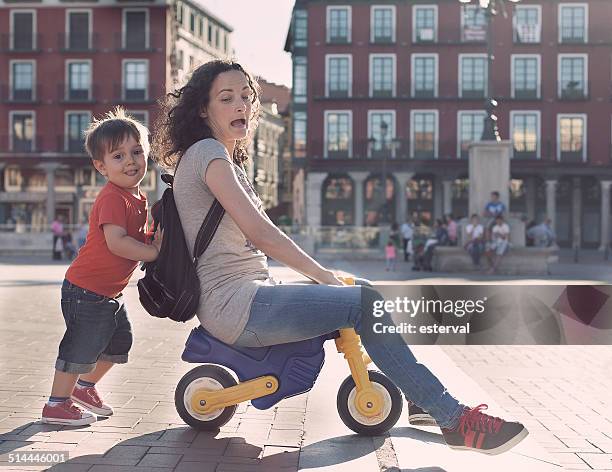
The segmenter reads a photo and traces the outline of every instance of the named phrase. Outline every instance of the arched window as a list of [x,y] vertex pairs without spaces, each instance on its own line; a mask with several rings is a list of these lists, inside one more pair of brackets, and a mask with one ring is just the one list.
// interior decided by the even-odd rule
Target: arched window
[[596,248],[600,246],[601,232],[601,186],[598,180],[594,177],[583,177],[581,180],[581,200],[582,206],[581,210],[582,242],[582,247],[587,248]]
[[392,176],[386,175],[386,185],[384,189],[382,184],[383,180],[382,175],[371,175],[364,183],[364,226],[376,226],[380,224],[392,224],[395,220],[395,182]]
[[433,176],[423,175],[415,175],[412,179],[407,182],[406,190],[406,194],[408,202],[408,211],[413,220],[416,218],[425,224],[429,225],[433,225],[433,193],[434,185]]
[[352,179],[346,175],[330,175],[325,180],[322,187],[322,225],[327,226],[337,226],[354,225],[354,187]]

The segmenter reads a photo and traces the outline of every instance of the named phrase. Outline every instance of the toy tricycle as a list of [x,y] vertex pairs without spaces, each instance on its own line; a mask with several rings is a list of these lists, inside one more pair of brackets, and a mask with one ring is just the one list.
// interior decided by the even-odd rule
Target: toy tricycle
[[[381,372],[366,369],[372,361],[361,349],[360,339],[353,328],[344,329],[308,340],[265,347],[251,348],[227,345],[208,334],[201,326],[191,331],[181,358],[187,362],[204,364],[193,369],[184,375],[178,383],[175,393],[175,406],[181,418],[189,425],[200,430],[215,430],[227,423],[233,416],[239,403],[250,400],[255,409],[268,409],[283,399],[309,391],[313,386],[323,365],[325,354],[323,346],[326,340],[334,339],[339,353],[343,353],[348,362],[351,374],[342,383],[337,395],[337,407],[340,417],[347,427],[361,435],[380,435],[393,427],[400,417],[403,405],[403,397],[397,386]],[[345,283],[353,285],[354,279],[344,278]],[[238,383],[228,368],[237,375]]]

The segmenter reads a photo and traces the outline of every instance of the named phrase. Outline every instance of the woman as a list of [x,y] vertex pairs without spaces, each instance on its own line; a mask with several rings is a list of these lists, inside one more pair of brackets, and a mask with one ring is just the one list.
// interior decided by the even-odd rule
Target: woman
[[[248,139],[257,126],[258,108],[258,85],[238,63],[213,60],[197,68],[186,85],[168,97],[156,129],[155,155],[160,164],[175,169],[174,194],[188,246],[194,247],[196,235],[205,215],[215,198],[223,205],[226,213],[210,245],[198,262],[198,271],[202,292],[198,318],[207,331],[224,342],[241,346],[258,347],[307,339],[352,326],[359,332],[362,313],[362,294],[366,300],[381,299],[380,295],[369,287],[345,286],[337,276],[307,255],[267,218],[261,204],[244,171]],[[410,349],[402,342],[369,343],[364,340],[364,346],[374,362],[415,404],[431,415],[442,429],[445,440],[451,447],[495,454],[510,449],[528,434],[520,423],[512,423],[481,413],[485,405],[470,409],[459,403],[426,367],[417,362]],[[265,254],[316,281],[320,285],[276,284],[269,275]]]

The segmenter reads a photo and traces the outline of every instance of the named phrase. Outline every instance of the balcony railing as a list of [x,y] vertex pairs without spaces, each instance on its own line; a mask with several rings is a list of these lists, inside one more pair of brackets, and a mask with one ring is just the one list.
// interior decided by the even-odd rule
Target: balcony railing
[[348,29],[345,34],[335,34],[331,33],[329,34],[327,43],[330,44],[347,44],[350,42],[349,39],[351,35],[351,31],[352,30]]
[[34,153],[41,149],[42,141],[42,136],[38,135],[34,136],[30,139],[20,139],[16,136],[2,135],[0,138],[0,152],[29,153]]
[[58,92],[58,96],[61,101],[68,103],[93,103],[96,99],[99,93],[99,86],[95,85],[87,89],[74,89],[69,87],[65,84],[59,84],[57,87]]
[[539,97],[539,85],[535,88],[514,88],[514,98],[518,100],[537,100]]
[[393,36],[390,34],[386,35],[375,35],[373,39],[372,44],[392,44],[396,41],[393,40]]
[[0,38],[1,49],[4,51],[9,51],[13,53],[26,53],[39,52],[42,38],[41,34],[24,33],[20,33],[7,34],[7,33],[1,35]]
[[583,82],[571,82],[567,83],[558,83],[559,99],[563,100],[572,101],[581,101],[589,99],[589,95],[587,89],[586,90],[587,85]]
[[40,100],[41,93],[41,89],[40,85],[36,85],[32,88],[26,89],[10,89],[8,86],[4,85],[0,89],[0,98],[2,102],[15,104],[20,103],[34,103]]
[[65,52],[92,52],[98,49],[99,39],[99,33],[58,33],[58,50]]
[[470,88],[462,88],[461,93],[461,98],[466,99],[482,99],[486,98],[486,89],[484,88],[480,89]]
[[[131,89],[123,88],[120,84],[115,84],[114,89],[114,94],[115,100],[120,102],[141,103],[147,103],[153,101],[157,96],[157,92],[159,89],[157,84],[150,84],[146,87],[141,89]],[[154,94],[150,93],[155,90]]]
[[374,98],[391,98],[395,96],[394,92],[395,84],[389,84],[384,86],[373,86],[370,96]]
[[115,34],[114,38],[115,44],[115,49],[125,52],[151,52],[155,51],[161,47],[160,35],[153,33],[149,33],[148,37],[143,35],[131,35]]
[[85,154],[84,139],[82,138],[72,138],[68,136],[64,135],[58,135],[56,139],[57,146],[56,149],[60,152],[74,154]]

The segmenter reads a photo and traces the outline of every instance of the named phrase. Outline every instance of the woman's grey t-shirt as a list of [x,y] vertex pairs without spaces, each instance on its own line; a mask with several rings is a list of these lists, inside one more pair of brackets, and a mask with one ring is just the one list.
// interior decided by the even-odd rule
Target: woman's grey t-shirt
[[[225,214],[208,248],[199,259],[197,270],[201,288],[201,297],[197,315],[203,327],[215,337],[226,343],[232,344],[237,340],[247,323],[252,301],[259,286],[271,284],[266,256],[247,239],[229,214]],[[263,212],[262,202],[250,185],[243,169],[233,163],[225,146],[216,140],[208,138],[197,142],[190,147],[182,157],[175,174],[174,187],[174,196],[188,247],[192,254],[197,234],[203,221],[215,198],[204,180],[207,167],[214,159],[223,159],[231,162],[240,183],[259,210]]]

